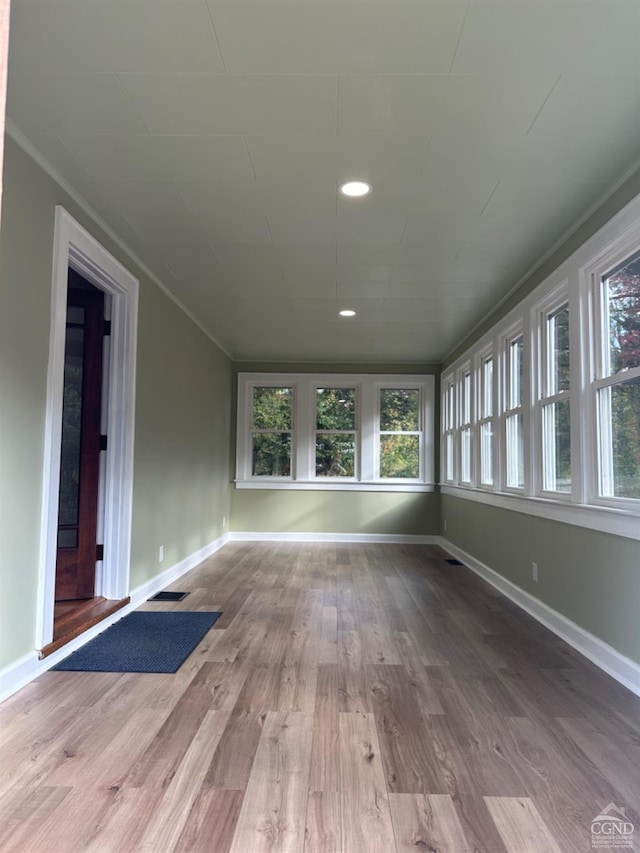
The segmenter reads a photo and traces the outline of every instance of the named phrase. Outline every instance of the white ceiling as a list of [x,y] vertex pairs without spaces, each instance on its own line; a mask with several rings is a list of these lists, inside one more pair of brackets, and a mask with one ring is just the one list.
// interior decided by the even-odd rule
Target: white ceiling
[[[438,361],[477,323],[640,154],[640,0],[233,0],[14,0],[12,6],[8,119],[88,201],[233,358],[243,360]],[[336,194],[342,180],[369,180],[374,192],[367,199],[347,200]],[[356,309],[353,320],[338,318],[339,308]]]

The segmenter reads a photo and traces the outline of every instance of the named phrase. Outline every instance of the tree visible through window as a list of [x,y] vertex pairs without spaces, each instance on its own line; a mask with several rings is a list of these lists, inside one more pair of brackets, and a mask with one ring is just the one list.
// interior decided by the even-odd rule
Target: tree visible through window
[[546,317],[546,350],[543,355],[545,372],[543,394],[543,488],[548,491],[571,492],[571,445],[570,396],[569,304],[565,304]]
[[506,433],[506,486],[523,489],[524,485],[524,434],[523,411],[523,383],[524,375],[523,362],[524,346],[522,334],[516,338],[508,342],[507,351],[507,380],[506,395],[507,403],[505,423]]
[[343,477],[355,477],[356,438],[356,388],[316,388],[316,476]]
[[381,478],[408,478],[417,479],[420,474],[420,393],[418,389],[405,389],[388,388],[380,390],[380,454],[379,461]]
[[252,425],[252,475],[257,476],[288,477],[291,473],[291,439],[293,422],[292,387],[254,387],[253,392]]
[[603,278],[608,334],[607,350],[605,354],[604,374],[615,379],[600,390],[601,439],[604,443],[605,465],[603,493],[619,497],[640,498],[640,378],[637,374],[640,367],[640,251]]
[[360,489],[405,492],[434,490],[433,428],[435,377],[431,375],[394,374],[238,373],[238,438],[236,448],[236,488],[356,491]]

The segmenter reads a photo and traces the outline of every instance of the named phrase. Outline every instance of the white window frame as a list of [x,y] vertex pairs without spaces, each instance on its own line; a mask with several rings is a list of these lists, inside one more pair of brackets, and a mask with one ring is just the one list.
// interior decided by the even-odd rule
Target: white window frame
[[[413,384],[405,382],[381,381],[374,383],[375,398],[374,413],[374,445],[375,449],[373,474],[374,480],[387,484],[400,484],[408,482],[423,482],[425,478],[425,471],[427,452],[425,437],[425,416],[424,405],[419,406],[419,429],[407,431],[392,431],[380,429],[380,408],[379,403],[381,390],[394,389],[419,390],[421,404],[424,399],[424,390],[420,383]],[[419,439],[419,455],[420,465],[418,477],[414,479],[404,478],[381,478],[380,473],[380,453],[381,439],[382,435],[417,435]]]
[[[323,382],[317,381],[313,383],[310,403],[311,407],[310,415],[312,424],[311,439],[308,448],[310,452],[306,456],[307,465],[301,468],[301,477],[311,481],[345,483],[356,483],[360,481],[363,451],[362,446],[362,427],[363,389],[361,383],[345,381],[340,377],[339,381]],[[354,474],[351,478],[346,476],[336,477],[325,475],[320,476],[315,473],[315,455],[314,451],[317,434],[348,435],[353,435],[355,447],[354,460]],[[354,430],[333,430],[317,429],[316,411],[317,391],[321,388],[337,389],[341,388],[354,390],[356,397]]]
[[[240,442],[243,438],[245,447],[238,454],[238,458],[242,458],[242,473],[243,478],[251,477],[253,437],[254,432],[269,434],[280,432],[291,432],[291,458],[290,463],[291,475],[259,476],[258,480],[265,482],[283,482],[295,479],[295,473],[296,455],[295,450],[297,434],[298,410],[298,401],[295,387],[285,381],[274,380],[267,383],[255,382],[248,384],[244,390],[247,397],[245,404],[249,419],[248,428],[242,438],[238,436],[238,450],[240,451]],[[260,387],[279,388],[291,388],[292,410],[291,430],[253,429],[253,390]]]
[[456,441],[456,395],[454,374],[450,373],[444,376],[442,380],[442,416],[441,467],[442,471],[441,476],[442,481],[446,483],[456,483],[456,475],[455,447]]
[[[520,321],[502,336],[500,375],[501,381],[500,446],[501,456],[503,461],[501,486],[503,491],[518,494],[525,494],[527,483],[527,422],[525,410],[525,404],[527,397],[527,350],[524,324]],[[521,416],[523,439],[523,486],[510,484],[510,472],[515,470],[513,458],[510,454],[510,441],[509,426],[512,419]],[[522,352],[522,378],[519,390],[519,400],[516,404],[513,399],[515,384],[511,355],[513,346],[521,339],[523,343]]]
[[[236,457],[236,489],[276,489],[366,491],[434,491],[434,443],[435,377],[431,375],[327,374],[305,374],[239,373]],[[315,409],[316,391],[318,387],[334,388],[343,387],[357,389],[355,477],[341,477],[315,476],[315,442],[316,426]],[[380,416],[379,409],[380,389],[397,388],[417,389],[420,393],[420,474],[418,478],[381,478],[379,460],[380,434]],[[252,476],[252,417],[253,391],[254,387],[291,387],[293,391],[293,406],[291,475],[284,477]]]
[[[608,346],[608,328],[603,340],[602,304],[599,300],[602,277],[640,250],[640,199],[638,195],[579,247],[459,357],[447,365],[442,375],[442,467],[441,490],[443,494],[629,538],[640,542],[640,499],[607,496],[598,494],[598,391],[638,377],[638,367],[613,377],[604,376],[602,354]],[[571,494],[541,490],[541,425],[539,400],[540,386],[536,310],[566,283],[569,311],[571,429]],[[494,434],[494,489],[482,488],[479,483],[479,452],[475,454],[474,481],[471,486],[446,479],[445,402],[445,385],[468,360],[477,360],[492,347],[494,355],[494,378],[500,399],[496,398],[496,428]],[[523,391],[524,420],[524,489],[505,488],[504,394],[505,342],[521,327],[525,344]]]
[[457,389],[457,410],[458,414],[456,428],[456,441],[459,464],[459,475],[458,480],[461,485],[469,487],[473,485],[473,474],[474,460],[472,434],[473,408],[474,403],[473,394],[473,378],[471,362],[469,360],[458,369],[456,385]]
[[[475,484],[478,488],[491,491],[495,489],[497,481],[496,422],[496,415],[498,408],[498,373],[493,345],[489,345],[479,352],[476,357],[476,399],[477,403],[475,417]],[[483,451],[485,445],[483,433],[488,425],[491,431],[491,437],[489,445],[491,472],[491,481],[486,483],[483,479],[483,471],[485,455]],[[485,367],[488,362],[492,363],[490,388],[488,394],[485,373]],[[487,405],[487,396],[490,396],[491,406]]]
[[[571,328],[573,313],[569,297],[568,281],[565,279],[560,285],[552,290],[544,299],[537,303],[532,311],[534,382],[533,425],[531,451],[533,457],[534,483],[534,493],[545,498],[561,501],[571,501],[574,493],[574,431],[571,427],[571,464],[572,482],[571,489],[564,491],[545,487],[545,483],[551,482],[555,462],[555,432],[551,433],[551,425],[546,412],[558,402],[569,402],[572,425],[575,406],[572,400],[574,354],[571,350]],[[553,370],[549,324],[552,316],[565,307],[569,310],[570,366],[570,388],[559,392],[553,386]]]
[[636,511],[640,508],[640,499],[613,495],[613,465],[611,456],[610,419],[606,397],[602,392],[640,377],[640,367],[628,369],[609,375],[609,354],[608,309],[606,302],[604,281],[607,274],[640,251],[640,242],[636,231],[615,242],[592,263],[585,268],[584,276],[588,284],[591,328],[589,360],[591,368],[589,388],[589,404],[593,440],[588,492],[588,501],[594,505]]

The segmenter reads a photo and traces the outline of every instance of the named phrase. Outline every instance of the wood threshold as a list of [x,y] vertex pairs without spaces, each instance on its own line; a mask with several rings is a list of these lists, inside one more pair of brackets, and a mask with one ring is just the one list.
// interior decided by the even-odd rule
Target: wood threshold
[[77,602],[57,602],[55,606],[54,627],[54,635],[53,640],[39,651],[39,659],[43,659],[129,603],[130,596],[119,600],[109,600],[102,597],[98,597]]

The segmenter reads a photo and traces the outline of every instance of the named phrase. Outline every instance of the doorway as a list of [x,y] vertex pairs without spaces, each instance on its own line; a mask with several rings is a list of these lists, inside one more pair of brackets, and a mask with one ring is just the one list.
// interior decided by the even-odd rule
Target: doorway
[[[138,281],[62,207],[56,207],[50,341],[44,454],[40,586],[36,645],[42,658],[128,602],[131,540]],[[81,617],[70,626],[62,611],[78,611]],[[109,315],[110,335],[103,338],[105,305]],[[94,340],[95,354],[88,355],[86,337]],[[87,410],[93,408],[92,425],[84,423]],[[94,610],[97,598],[102,604],[87,617],[87,605]],[[64,621],[66,626],[61,642],[59,630]]]
[[101,440],[101,415],[104,332],[104,293],[93,286],[75,271],[70,268],[68,280],[60,473],[55,598],[55,602],[94,599],[96,583],[96,563],[99,558],[97,535],[101,447],[107,448]]

